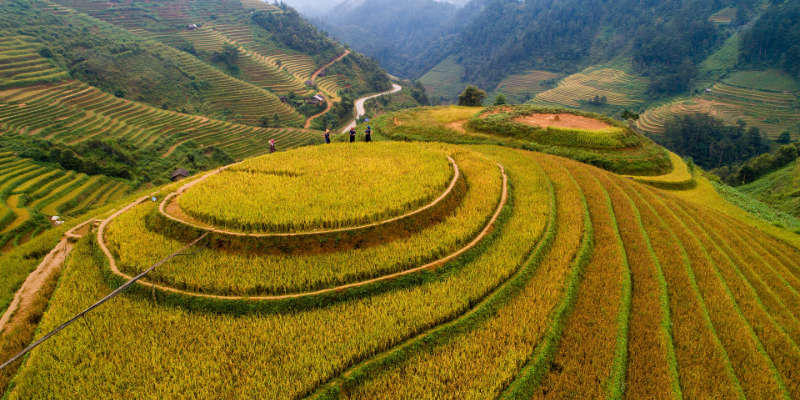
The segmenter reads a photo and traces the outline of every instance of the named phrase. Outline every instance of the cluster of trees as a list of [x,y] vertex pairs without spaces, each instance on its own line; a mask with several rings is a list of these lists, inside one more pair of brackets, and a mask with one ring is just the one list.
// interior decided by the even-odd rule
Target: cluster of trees
[[222,66],[226,70],[233,75],[239,75],[239,67],[238,63],[239,59],[239,51],[234,45],[226,44],[222,50],[213,52],[211,56],[211,61]]
[[640,28],[635,36],[633,55],[633,66],[641,74],[651,77],[650,92],[654,94],[673,94],[683,92],[689,89],[691,81],[697,73],[697,64],[705,58],[715,46],[720,43],[721,37],[715,26],[707,19],[696,20],[687,15],[680,15],[665,23],[654,25],[646,25]]
[[745,123],[740,121],[736,126],[727,126],[720,120],[705,114],[678,115],[665,124],[664,142],[665,146],[679,154],[692,158],[696,164],[706,169],[711,169],[734,165],[753,157],[769,151],[770,147],[767,141],[763,138],[759,129],[755,127],[747,127]]
[[800,3],[793,1],[787,1],[775,4],[767,10],[762,17],[758,19],[752,28],[743,35],[741,46],[741,60],[746,63],[758,65],[768,64],[773,65],[778,65],[786,71],[800,78]]
[[776,152],[763,154],[746,161],[739,165],[730,167],[726,166],[711,171],[719,176],[722,180],[731,185],[736,186],[750,183],[765,175],[782,168],[795,161],[800,154],[800,143],[781,146]]
[[62,168],[92,175],[100,174],[127,179],[132,179],[134,170],[138,160],[133,154],[135,150],[132,146],[121,143],[92,139],[81,143],[73,147],[44,140],[34,139],[26,140],[4,141],[2,144],[13,149],[22,157],[29,158],[42,162],[47,162],[60,165]]
[[[661,1],[619,0],[545,0],[539,1],[475,0],[480,7],[463,26],[455,37],[426,53],[440,60],[449,55],[455,55],[465,70],[464,80],[476,83],[483,87],[493,87],[510,73],[530,68],[574,72],[586,66],[607,61],[621,55],[632,55],[637,72],[650,76],[654,83],[649,89],[655,94],[668,94],[686,90],[696,71],[696,67],[730,32],[709,22],[709,16],[729,5],[731,1],[715,0],[665,0]],[[745,20],[753,14],[752,9],[759,0],[737,0],[741,18]]]
[[483,103],[487,96],[486,92],[472,85],[468,85],[465,89],[458,97],[458,105],[463,106],[478,107],[483,105]]
[[597,95],[587,101],[587,103],[593,105],[597,106],[601,106],[605,105],[609,102],[608,101],[606,96],[597,96]]

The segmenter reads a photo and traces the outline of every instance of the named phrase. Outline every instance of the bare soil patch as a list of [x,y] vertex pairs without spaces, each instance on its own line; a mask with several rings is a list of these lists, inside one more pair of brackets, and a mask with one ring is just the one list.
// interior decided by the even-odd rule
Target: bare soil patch
[[456,121],[447,124],[446,127],[461,133],[466,133],[464,126],[467,122],[468,121]]
[[514,121],[528,125],[537,126],[544,128],[552,127],[561,128],[576,129],[592,131],[593,130],[601,130],[613,127],[609,124],[596,119],[565,113],[558,114],[533,114],[516,118]]

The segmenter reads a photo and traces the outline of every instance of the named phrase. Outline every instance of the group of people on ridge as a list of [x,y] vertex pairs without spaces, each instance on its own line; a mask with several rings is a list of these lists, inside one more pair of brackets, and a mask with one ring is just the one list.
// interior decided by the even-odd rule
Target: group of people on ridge
[[[349,132],[349,142],[352,143],[356,142],[356,138],[357,132],[355,127],[352,127]],[[367,126],[365,133],[364,142],[371,142],[372,140],[371,135],[372,131],[371,130],[371,126]],[[331,141],[331,134],[330,129],[326,129],[324,135],[325,143],[330,145]]]
[[[372,142],[371,133],[372,133],[371,126],[367,126],[365,133],[364,142]],[[349,139],[350,143],[355,143],[356,139],[357,132],[354,126],[349,132]],[[331,141],[331,134],[330,129],[326,129],[324,135],[325,143],[330,145]],[[270,153],[274,153],[276,150],[276,139],[270,139],[269,141]]]

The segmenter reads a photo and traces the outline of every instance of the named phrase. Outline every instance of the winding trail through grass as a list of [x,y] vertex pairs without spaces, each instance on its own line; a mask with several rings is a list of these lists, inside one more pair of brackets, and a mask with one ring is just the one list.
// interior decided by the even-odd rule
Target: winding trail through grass
[[16,293],[10,305],[0,319],[0,332],[13,328],[14,325],[24,323],[30,315],[29,310],[42,286],[49,280],[52,275],[58,271],[63,264],[73,247],[73,242],[88,234],[89,225],[95,220],[91,219],[80,224],[68,231],[60,241],[45,257],[35,270],[31,272]]
[[[327,97],[323,95],[322,97],[326,99],[326,109],[323,111],[308,118],[304,125],[304,129],[309,129],[313,121],[318,118],[326,114],[331,110],[333,106],[332,102],[334,94],[329,92]],[[346,50],[343,54],[339,56],[327,64],[323,66],[313,73],[310,79],[311,83],[314,84],[317,77],[328,68],[334,64],[340,61],[345,57],[350,54],[350,50]]]

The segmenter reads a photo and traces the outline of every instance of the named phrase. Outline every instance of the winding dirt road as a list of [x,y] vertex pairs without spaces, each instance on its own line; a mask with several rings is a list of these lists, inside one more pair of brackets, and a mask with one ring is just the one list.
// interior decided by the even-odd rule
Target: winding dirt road
[[[326,101],[326,109],[319,113],[308,118],[305,123],[304,129],[309,129],[313,121],[318,118],[326,114],[331,110],[333,105],[330,96],[321,95]],[[327,64],[323,66],[313,73],[310,79],[311,83],[315,83],[316,78],[324,71],[331,66],[336,63],[340,61],[345,57],[350,54],[351,50],[346,50],[343,54],[339,56]]]
[[376,94],[363,97],[356,100],[355,105],[355,117],[346,127],[342,129],[341,133],[346,133],[352,128],[357,127],[357,120],[362,116],[366,114],[365,107],[365,102],[371,99],[387,95],[396,93],[402,90],[402,86],[393,83],[393,88],[388,91]]

